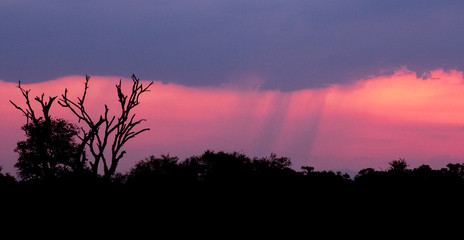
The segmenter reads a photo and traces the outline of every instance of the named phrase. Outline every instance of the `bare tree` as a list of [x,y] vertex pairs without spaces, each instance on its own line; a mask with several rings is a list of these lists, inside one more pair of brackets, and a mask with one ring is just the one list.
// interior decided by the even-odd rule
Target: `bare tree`
[[[103,177],[108,180],[115,172],[119,162],[126,152],[122,148],[126,142],[141,133],[150,129],[144,128],[140,130],[133,129],[146,119],[135,120],[135,114],[131,114],[133,109],[140,104],[139,98],[142,93],[149,91],[148,88],[154,83],[151,82],[145,87],[141,84],[139,79],[134,75],[131,76],[133,83],[130,95],[125,95],[122,90],[121,80],[116,86],[117,94],[120,105],[120,113],[118,117],[108,115],[109,109],[105,103],[105,112],[98,117],[98,121],[94,121],[85,108],[85,98],[87,93],[90,76],[86,75],[86,79],[84,85],[84,92],[81,98],[77,97],[77,102],[69,99],[67,88],[59,101],[60,105],[71,110],[71,112],[87,125],[88,131],[81,127],[82,132],[80,148],[82,152],[87,144],[94,159],[93,163],[89,161],[94,176],[98,175],[98,170],[101,162],[103,165]],[[109,160],[105,154],[105,151],[110,143],[111,147],[111,155]],[[85,165],[86,160],[84,153],[80,164]]]
[[57,97],[57,96],[53,97],[49,97],[49,101],[48,102],[44,101],[44,94],[39,98],[37,95],[34,99],[41,104],[42,107],[43,117],[36,117],[35,112],[32,107],[29,99],[29,95],[30,89],[26,90],[27,89],[22,88],[21,84],[20,80],[17,86],[20,90],[26,101],[27,108],[24,109],[16,104],[12,101],[10,99],[10,103],[16,108],[22,112],[27,119],[27,124],[30,121],[35,124],[42,120],[45,122],[50,122],[51,118],[49,114],[50,109],[52,104]]

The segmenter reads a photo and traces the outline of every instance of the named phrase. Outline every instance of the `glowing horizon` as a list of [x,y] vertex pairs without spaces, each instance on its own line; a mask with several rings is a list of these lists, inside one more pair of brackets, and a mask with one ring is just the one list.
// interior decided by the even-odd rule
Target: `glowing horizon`
[[[202,153],[206,150],[242,152],[252,157],[268,155],[272,153],[290,157],[295,168],[305,165],[313,166],[317,169],[334,170],[348,169],[355,171],[368,167],[378,168],[387,167],[387,162],[403,156],[413,168],[421,164],[428,164],[434,167],[445,167],[446,163],[464,160],[464,150],[461,146],[464,141],[464,99],[460,96],[464,93],[463,74],[456,70],[445,71],[440,68],[423,77],[403,67],[392,75],[377,76],[347,84],[339,84],[317,89],[305,89],[288,92],[250,88],[246,80],[236,84],[211,87],[190,87],[176,84],[156,82],[148,93],[141,96],[141,103],[136,111],[137,117],[147,119],[140,127],[150,127],[151,131],[143,133],[126,145],[127,153],[117,170],[125,173],[135,162],[151,155],[169,154],[183,158]],[[0,164],[6,172],[16,173],[14,166],[17,156],[13,151],[16,142],[24,138],[20,128],[25,122],[25,118],[7,101],[11,100],[23,106],[24,101],[15,83],[0,81],[0,88],[3,104],[0,108],[2,114],[1,131],[7,136],[2,139]],[[109,103],[110,113],[116,114],[118,110],[114,85],[119,81],[120,77],[93,76],[90,80],[87,101],[89,111],[96,115],[102,113],[104,104]],[[66,87],[72,97],[81,96],[83,89],[84,76],[69,76],[33,84],[24,84],[24,88],[31,89],[31,97],[45,93],[45,97],[61,95]],[[76,122],[75,117],[55,103],[51,112],[52,116]],[[130,87],[130,78],[123,78],[123,86]],[[260,81],[252,80],[252,85]]]

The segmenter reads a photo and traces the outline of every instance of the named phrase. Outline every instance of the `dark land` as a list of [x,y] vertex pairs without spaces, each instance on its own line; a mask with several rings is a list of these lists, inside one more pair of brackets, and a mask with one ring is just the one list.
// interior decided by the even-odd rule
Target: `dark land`
[[237,218],[241,221],[269,220],[279,216],[279,221],[297,216],[302,218],[325,217],[335,216],[333,221],[340,221],[345,217],[362,216],[364,220],[381,216],[388,218],[401,216],[400,221],[405,221],[404,216],[414,217],[433,214],[441,214],[446,215],[461,212],[464,198],[464,164],[448,164],[446,168],[435,170],[426,165],[409,170],[405,159],[391,161],[389,170],[378,171],[371,168],[363,169],[353,178],[340,172],[324,171],[316,171],[311,167],[307,166],[298,171],[292,169],[290,159],[273,155],[263,158],[250,158],[242,154],[206,151],[203,155],[191,157],[183,161],[171,156],[151,157],[139,162],[126,174],[118,174],[109,181],[101,179],[66,176],[52,180],[40,180],[19,181],[7,174],[1,174],[2,205],[6,211],[16,212],[19,219],[30,214],[41,216],[51,213],[62,219],[71,216],[95,216],[115,218],[127,215],[141,215],[169,221],[195,221],[196,218],[223,219]]
[[373,233],[384,237],[409,236],[413,237],[441,234],[433,236],[455,236],[461,232],[464,197],[464,164],[449,164],[446,168],[434,170],[424,165],[414,169],[395,169],[395,165],[383,172],[365,168],[353,179],[341,173],[326,171],[316,171],[309,166],[297,172],[284,163],[289,163],[286,158],[271,157],[260,159],[250,159],[239,154],[206,152],[202,155],[180,162],[170,156],[152,157],[140,162],[128,174],[116,176],[110,182],[99,179],[57,179],[53,181],[14,181],[4,174],[1,181],[1,203],[4,232],[18,236],[49,237],[73,237],[86,238],[90,236],[144,238],[222,238],[226,237],[241,238],[279,238],[288,239],[303,238],[363,236],[371,238]]

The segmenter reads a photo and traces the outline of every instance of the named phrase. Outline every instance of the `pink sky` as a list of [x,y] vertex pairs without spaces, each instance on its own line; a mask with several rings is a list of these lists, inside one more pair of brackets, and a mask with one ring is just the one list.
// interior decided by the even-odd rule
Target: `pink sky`
[[[389,161],[404,157],[413,168],[426,163],[435,168],[445,167],[447,163],[464,161],[464,88],[462,71],[432,70],[426,79],[417,77],[416,73],[404,68],[391,75],[374,77],[349,84],[288,92],[259,90],[259,76],[252,76],[236,83],[213,87],[193,87],[155,82],[150,91],[143,96],[136,116],[147,119],[141,127],[148,127],[152,130],[144,133],[126,145],[127,155],[121,162],[118,171],[125,172],[137,161],[151,155],[170,154],[182,158],[200,154],[208,149],[219,151],[238,151],[251,156],[266,156],[271,153],[291,157],[295,170],[304,165],[314,166],[318,170],[351,170],[356,172],[363,168],[386,169]],[[16,83],[0,81],[0,96],[2,103],[0,107],[0,130],[3,134],[0,145],[0,163],[6,172],[16,173],[13,167],[18,155],[13,152],[17,141],[25,138],[20,128],[27,120],[7,101],[12,100],[18,104],[25,105]],[[90,81],[87,103],[91,112],[97,114],[102,112],[105,103],[109,104],[111,113],[117,111],[115,85],[121,77],[93,76]],[[67,76],[59,79],[23,86],[32,89],[31,96],[39,95],[43,92],[47,95],[56,96],[68,88],[71,96],[80,96],[83,90],[84,76]],[[76,122],[68,111],[55,104],[52,108],[52,115]],[[130,86],[129,78],[123,78],[123,85]]]

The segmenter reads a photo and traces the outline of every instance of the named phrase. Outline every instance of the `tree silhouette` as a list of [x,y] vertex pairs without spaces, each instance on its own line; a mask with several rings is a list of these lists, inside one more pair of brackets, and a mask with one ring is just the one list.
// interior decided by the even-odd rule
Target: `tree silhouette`
[[49,114],[50,109],[52,104],[57,97],[49,97],[49,101],[48,102],[44,101],[44,94],[39,98],[37,95],[34,99],[41,104],[42,108],[43,117],[37,117],[34,110],[31,105],[29,97],[30,89],[26,90],[27,89],[22,88],[20,80],[17,86],[20,90],[22,94],[26,101],[27,108],[23,108],[19,106],[12,101],[10,99],[10,103],[12,104],[26,116],[27,122],[28,124],[30,120],[32,123],[36,124],[43,120],[46,124],[49,124],[51,120],[51,116]]
[[183,167],[189,169],[185,172],[189,172],[193,176],[197,175],[197,181],[214,184],[231,185],[241,184],[246,182],[250,182],[254,177],[253,169],[250,158],[243,154],[240,154],[236,152],[231,153],[207,151],[200,156],[194,156],[187,159],[182,164]]
[[35,123],[30,123],[23,126],[22,129],[28,138],[24,141],[18,142],[15,150],[19,155],[18,161],[14,166],[19,170],[18,175],[25,180],[34,180],[43,179],[48,180],[58,178],[67,175],[73,171],[74,163],[74,157],[76,156],[77,146],[74,140],[78,133],[78,128],[74,125],[62,119],[51,119],[49,125],[45,121],[41,120]]
[[[103,163],[103,178],[107,180],[113,176],[119,162],[126,152],[122,148],[126,142],[143,132],[149,130],[149,128],[138,130],[133,129],[146,119],[135,120],[135,114],[132,114],[132,110],[140,104],[139,98],[142,93],[149,91],[148,89],[154,82],[150,82],[147,87],[143,87],[138,78],[132,74],[132,79],[133,83],[130,95],[125,95],[122,91],[121,81],[116,86],[117,94],[120,105],[120,113],[118,117],[108,115],[109,107],[105,104],[105,112],[99,116],[98,121],[90,117],[85,107],[85,99],[87,92],[90,76],[87,76],[84,84],[84,92],[81,98],[77,98],[77,102],[69,99],[67,88],[59,101],[60,105],[67,108],[78,118],[79,122],[82,121],[87,125],[88,130],[82,129],[81,143],[79,146],[79,151],[83,151],[84,147],[87,145],[93,157],[93,162],[89,161],[93,175],[97,176],[100,163]],[[109,143],[111,152],[109,160],[105,152]],[[84,166],[87,159],[83,158],[79,160],[81,166]]]
[[408,165],[405,159],[403,158],[399,158],[398,160],[394,160],[388,163],[390,166],[390,171],[395,172],[403,172],[407,170]]
[[286,157],[278,157],[273,152],[269,157],[255,158],[252,161],[254,169],[255,170],[257,179],[261,182],[271,182],[275,183],[277,181],[284,181],[288,180],[291,176],[295,175],[295,171],[290,168],[291,164],[291,160]]
[[26,108],[21,107],[10,100],[12,105],[23,113],[27,120],[25,125],[21,128],[26,133],[27,140],[18,142],[15,152],[19,153],[18,162],[14,165],[19,171],[19,176],[26,180],[41,179],[48,180],[56,178],[57,176],[66,172],[71,171],[73,159],[76,153],[76,146],[74,139],[78,131],[76,126],[61,119],[52,119],[49,113],[52,104],[57,97],[50,97],[48,102],[44,101],[44,94],[39,97],[34,98],[42,106],[42,117],[38,116],[32,107],[29,97],[30,90],[24,89],[19,81],[18,87],[26,101]]
[[370,185],[370,186],[374,185],[378,185],[386,183],[386,172],[382,171],[376,171],[375,169],[371,168],[367,168],[360,170],[356,176],[354,178],[355,183],[359,185]]
[[271,154],[269,157],[255,158],[252,159],[246,155],[235,152],[230,153],[224,152],[205,151],[202,155],[189,157],[184,162],[179,162],[177,157],[163,155],[159,158],[152,156],[135,164],[135,167],[131,169],[127,176],[127,182],[141,184],[145,183],[150,184],[171,183],[196,184],[212,186],[237,186],[244,187],[248,184],[250,186],[257,183],[261,184],[274,185],[285,182],[297,176],[297,172],[290,168],[291,162],[289,158],[285,157],[279,157],[275,154]]
[[183,179],[177,157],[172,157],[168,155],[163,155],[159,158],[155,157],[156,156],[151,156],[139,162],[132,168],[128,174],[127,178],[127,182],[130,184],[170,184]]

